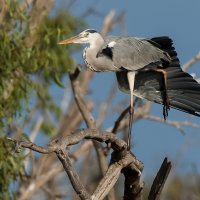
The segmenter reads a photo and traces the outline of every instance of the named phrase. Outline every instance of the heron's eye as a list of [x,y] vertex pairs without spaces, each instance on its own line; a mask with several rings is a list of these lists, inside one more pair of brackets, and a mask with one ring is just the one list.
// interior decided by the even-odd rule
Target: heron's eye
[[83,34],[84,37],[88,37],[89,35],[89,33],[87,32]]

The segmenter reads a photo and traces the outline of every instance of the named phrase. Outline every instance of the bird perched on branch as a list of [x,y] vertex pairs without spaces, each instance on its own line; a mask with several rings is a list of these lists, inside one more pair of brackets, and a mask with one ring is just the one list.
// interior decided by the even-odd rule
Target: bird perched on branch
[[96,31],[91,29],[87,29],[76,36],[59,42],[59,44],[82,43],[86,43],[90,45],[83,50],[83,58],[87,67],[96,72],[115,72],[119,87],[123,91],[130,92],[130,118],[128,140],[128,146],[130,149],[131,127],[133,115],[133,95],[156,103],[163,104],[163,115],[165,119],[168,115],[168,111],[171,107],[193,115],[200,116],[200,85],[192,76],[187,73],[182,71],[177,54],[173,45],[173,41],[167,36],[151,38],[122,37],[118,36],[114,36],[102,37],[101,34]]

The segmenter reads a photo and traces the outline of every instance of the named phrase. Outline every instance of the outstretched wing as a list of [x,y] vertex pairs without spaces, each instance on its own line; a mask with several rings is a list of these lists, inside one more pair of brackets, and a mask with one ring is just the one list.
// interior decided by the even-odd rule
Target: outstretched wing
[[[111,52],[112,50],[112,58],[110,55],[110,57],[113,61],[114,65],[118,68],[122,67],[126,69],[131,71],[134,70],[138,70],[143,68],[147,66],[156,66],[160,65],[164,62],[162,61],[170,62],[170,57],[167,52],[163,51],[156,42],[150,39],[145,39],[130,37],[114,37],[110,36],[112,37],[107,37],[105,41],[105,48],[103,48],[103,51],[110,49]],[[170,39],[167,37],[159,37],[166,39],[166,38]]]
[[[200,84],[191,76],[187,73],[182,71],[179,65],[174,64],[169,66],[166,70],[167,76],[167,92],[169,100],[170,106],[171,107],[193,115],[200,116]],[[141,71],[136,74],[135,80],[135,84],[134,95],[148,100],[156,103],[163,104],[164,87],[162,84],[162,74],[153,70],[148,71]],[[129,87],[127,77],[127,72],[126,71],[122,72],[118,72],[116,73],[119,86],[120,89],[125,92],[129,92]]]

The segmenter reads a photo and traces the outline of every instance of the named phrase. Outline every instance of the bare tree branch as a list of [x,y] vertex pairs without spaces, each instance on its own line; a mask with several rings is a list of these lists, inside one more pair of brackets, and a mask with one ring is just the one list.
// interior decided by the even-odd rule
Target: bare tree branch
[[105,18],[102,26],[101,34],[104,36],[109,32],[112,30],[114,24],[114,20],[113,20],[115,15],[115,11],[113,10],[111,10]]
[[119,127],[121,122],[129,111],[130,110],[130,106],[129,106],[125,109],[124,110],[121,114],[120,114],[118,118],[115,122],[114,126],[112,130],[113,133],[116,133],[118,128]]
[[[82,184],[74,168],[73,167],[67,151],[68,146],[76,144],[84,139],[93,139],[98,141],[107,143],[110,142],[112,147],[116,153],[112,155],[112,163],[108,170],[106,174],[100,183],[92,197],[92,199],[101,199],[105,197],[112,188],[119,176],[121,169],[127,166],[131,170],[135,170],[137,175],[139,174],[141,167],[140,162],[136,160],[135,156],[132,155],[127,149],[127,144],[122,140],[116,137],[116,135],[111,133],[105,132],[100,132],[99,130],[89,129],[82,129],[84,130],[79,130],[75,132],[71,135],[65,137],[61,137],[54,140],[46,147],[41,147],[30,142],[22,141],[17,141],[13,139],[9,138],[8,139],[16,144],[18,153],[21,147],[27,148],[44,154],[49,153],[55,152],[58,157],[62,163],[64,168],[67,173],[69,177],[73,187],[81,199],[85,200],[90,198],[88,193]],[[25,199],[26,196],[23,195],[23,199],[21,196],[20,200]]]
[[185,72],[186,71],[193,65],[200,61],[200,52],[198,52],[197,55],[192,58],[187,62],[183,65],[182,64],[182,68]]
[[[37,33],[39,29],[39,27],[43,19],[49,12],[52,6],[53,2],[53,0],[47,0],[39,1],[41,0],[36,0],[33,2],[32,9],[30,15],[28,30],[28,34],[29,33],[25,39],[25,43],[27,47],[32,47],[38,38],[37,37]],[[39,13],[41,14],[38,14]]]
[[[70,134],[71,131],[77,129],[82,121],[82,114],[81,116],[78,108],[77,110],[77,106],[76,103],[72,102],[69,107],[69,110],[58,127],[57,136],[60,135],[64,136]],[[37,169],[41,169],[39,175],[37,170],[32,172],[32,176],[31,178],[30,176],[30,180],[25,181],[20,187],[20,192],[21,190],[25,191],[20,194],[24,195],[22,194],[27,190],[25,189],[30,187],[29,182],[31,185],[31,183],[35,184],[38,180],[34,180],[32,177],[40,176],[47,174],[46,170],[47,170],[48,166],[53,165],[52,163],[56,160],[54,156],[49,156],[48,159],[49,157],[48,161],[43,155],[38,161],[34,163],[34,168]],[[80,92],[83,96],[88,89],[88,86],[89,82],[93,76],[93,72],[89,70],[88,70],[81,74],[83,75],[83,76],[81,80],[81,90]],[[49,180],[55,177],[56,173],[58,173],[62,170],[58,168],[56,169],[59,169],[55,172],[53,176],[47,176],[50,178],[42,179],[47,181],[40,181],[44,184]],[[29,195],[28,197],[29,200],[33,194],[42,186],[41,184],[40,187],[34,187],[33,193],[30,193],[30,197]],[[93,105],[87,102],[87,106],[90,112],[91,108],[92,110]],[[35,20],[32,22],[30,18],[30,27],[32,27],[34,27],[34,22]],[[34,36],[34,31],[38,31],[36,29],[32,32],[33,34],[33,38]],[[87,144],[90,144],[88,148],[91,148],[91,142]],[[104,156],[103,150],[102,153],[100,157]],[[31,34],[27,35],[30,39],[31,35]],[[49,7],[50,6],[52,5],[47,3]],[[78,157],[81,154],[77,154]],[[37,6],[33,7],[36,9]],[[105,172],[107,168],[105,167]],[[113,199],[115,198],[109,198],[111,199],[109,200]],[[34,14],[33,12],[32,17]],[[37,174],[34,174],[34,173],[38,173]],[[31,24],[32,23],[33,25],[33,26]],[[28,42],[28,37],[27,40]],[[70,119],[75,119],[73,120]]]
[[6,1],[7,0],[0,0],[0,24],[6,23],[4,21],[4,17],[5,17],[7,13],[9,8],[8,9],[8,5]]
[[16,148],[15,150],[16,152],[20,152],[21,151],[21,147],[27,148],[43,154],[48,154],[54,152],[55,152],[56,148],[55,144],[54,146],[52,146],[42,147],[35,144],[31,142],[25,141],[18,141],[11,138],[6,138],[9,140],[15,143],[16,144]]
[[[136,158],[136,162],[132,162],[131,164],[124,168],[123,167],[122,173],[123,173],[125,177],[124,188],[124,200],[141,200],[142,198],[143,181],[142,183],[140,180],[141,173],[143,169],[143,163],[139,161]],[[134,158],[136,157],[132,154],[132,155]]]
[[[20,188],[20,194],[18,197],[19,200],[31,199],[30,198],[31,196],[46,183],[50,180],[52,179],[65,169],[61,166],[62,165],[56,163],[52,165],[51,169],[42,173],[39,173],[39,170],[37,169],[38,174],[33,178],[30,181],[28,185],[27,184]],[[71,156],[71,161],[73,162],[77,160],[80,155],[82,155],[92,147],[93,147],[92,142],[88,140],[87,142],[86,142],[82,145],[76,151],[75,150]],[[44,158],[43,161],[44,163]]]
[[[146,101],[146,102],[139,106],[140,107],[135,108],[134,113],[133,120],[135,123],[135,121],[143,118],[143,116],[145,116],[149,114],[151,106],[151,103]],[[126,111],[128,112],[127,108],[123,111],[122,112],[119,117],[116,121],[114,126],[111,132],[123,131],[124,130],[128,127],[128,124],[129,122],[125,116],[126,116]]]
[[74,73],[69,75],[71,82],[72,88],[74,95],[75,100],[80,111],[83,117],[85,122],[86,122],[88,128],[95,128],[95,122],[93,117],[89,111],[89,109],[88,109],[86,104],[81,96],[80,88],[79,86],[79,82],[77,81],[78,75],[79,77],[80,72],[78,68],[77,67]]
[[63,167],[67,173],[71,183],[78,196],[83,200],[89,200],[90,198],[90,196],[81,182],[77,173],[76,172],[76,171],[72,165],[72,163],[69,157],[69,153],[68,150],[64,149],[59,149],[56,153],[57,156],[61,162],[63,166]]
[[170,161],[169,162],[167,158],[165,158],[155,178],[148,197],[148,200],[159,200],[160,198],[161,193],[167,178],[171,169],[172,165]]
[[[89,111],[86,104],[80,94],[79,82],[77,81],[77,77],[78,77],[80,72],[78,68],[77,68],[73,74],[70,74],[70,77],[72,88],[74,95],[75,100],[80,111],[83,117],[85,122],[86,122],[88,128],[96,128],[96,125],[93,117]],[[99,165],[101,170],[102,177],[103,176],[108,167],[107,161],[104,154],[103,150],[100,144],[94,141],[94,145],[98,156]]]
[[168,124],[168,125],[176,127],[179,131],[180,130],[181,133],[184,133],[184,129],[183,131],[182,126],[188,126],[194,128],[200,128],[200,125],[199,125],[195,123],[193,123],[189,121],[180,121],[164,120],[163,118],[154,116],[146,115],[144,115],[143,118],[146,119],[159,122]]
[[[106,173],[102,180],[101,180],[92,197],[93,200],[102,200],[107,194],[110,190],[115,184],[118,179],[122,169],[135,161],[135,157],[134,156],[130,154],[131,153],[126,151],[124,152],[118,152],[114,154],[113,152],[112,156],[112,160],[114,160],[109,167],[109,168]],[[119,159],[119,155],[116,154],[125,154],[123,157]],[[118,155],[117,156],[117,157],[114,156]]]

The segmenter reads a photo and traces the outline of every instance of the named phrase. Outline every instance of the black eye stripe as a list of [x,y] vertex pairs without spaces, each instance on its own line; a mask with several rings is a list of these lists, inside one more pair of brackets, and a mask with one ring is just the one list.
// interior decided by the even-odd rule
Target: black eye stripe
[[92,29],[89,29],[84,32],[93,33],[97,33],[97,31]]

